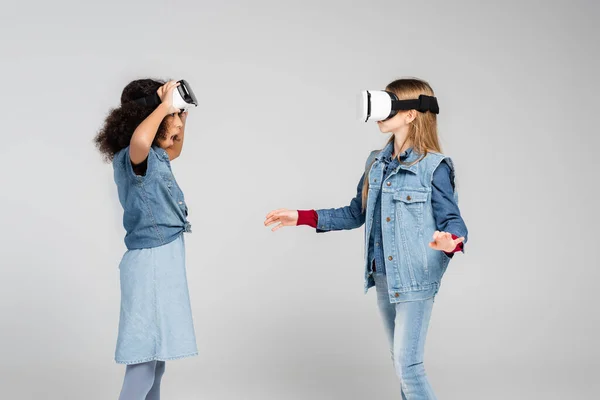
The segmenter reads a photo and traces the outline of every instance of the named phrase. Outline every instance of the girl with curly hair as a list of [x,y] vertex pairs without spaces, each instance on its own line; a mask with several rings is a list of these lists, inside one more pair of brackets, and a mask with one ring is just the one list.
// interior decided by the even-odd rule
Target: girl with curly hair
[[[95,144],[106,160],[112,163],[120,202],[123,208],[123,224],[126,234],[124,239],[127,249],[119,265],[121,298],[119,326],[115,356],[115,362],[127,365],[120,400],[158,400],[160,396],[160,385],[166,361],[197,355],[197,349],[186,276],[184,232],[192,232],[187,218],[188,212],[183,193],[176,181],[171,169],[171,162],[182,153],[187,112],[173,107],[173,92],[180,83],[173,81],[166,82],[150,79],[141,79],[129,83],[122,92],[120,106],[111,110],[95,139]],[[158,93],[161,103],[157,106],[148,106],[135,101]]]

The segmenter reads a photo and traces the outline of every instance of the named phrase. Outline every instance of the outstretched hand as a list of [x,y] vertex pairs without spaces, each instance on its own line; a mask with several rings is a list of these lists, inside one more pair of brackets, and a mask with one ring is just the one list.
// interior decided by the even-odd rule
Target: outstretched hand
[[298,219],[298,210],[279,209],[270,212],[266,217],[264,224],[265,226],[269,226],[273,224],[277,223],[279,224],[271,229],[274,232],[279,229],[285,226],[296,226]]

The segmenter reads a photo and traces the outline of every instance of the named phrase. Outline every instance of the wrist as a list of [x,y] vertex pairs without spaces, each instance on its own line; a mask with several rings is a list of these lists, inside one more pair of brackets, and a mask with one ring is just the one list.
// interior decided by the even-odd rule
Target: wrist
[[159,113],[163,118],[170,114],[169,110],[170,111],[168,106],[163,102],[164,103],[160,103],[156,109],[155,112]]
[[[465,243],[461,242],[452,247],[453,245],[454,244],[449,244],[445,250],[444,248],[444,252],[449,253],[453,253],[464,250],[463,249],[464,244]],[[452,239],[454,240],[458,239],[458,236],[454,234],[452,234]]]
[[301,225],[307,225],[312,227],[316,229],[318,221],[318,216],[315,210],[296,210],[298,214],[298,217],[296,225],[298,226]]

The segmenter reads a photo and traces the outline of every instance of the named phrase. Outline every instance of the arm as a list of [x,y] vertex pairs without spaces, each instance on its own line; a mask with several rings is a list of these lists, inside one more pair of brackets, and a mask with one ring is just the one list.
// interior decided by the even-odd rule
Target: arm
[[[454,186],[451,167],[447,162],[443,161],[434,172],[432,184],[432,203],[433,213],[437,229],[443,233],[451,234],[445,240],[452,240],[455,242],[460,238],[464,238],[464,241],[457,242],[453,251],[446,250],[446,254],[450,254],[459,251],[464,251],[463,247],[468,238],[468,231],[454,197]],[[439,241],[437,237],[434,237],[435,241]]]
[[129,151],[131,162],[135,165],[142,163],[148,156],[151,147],[159,127],[165,117],[169,114],[180,111],[172,106],[172,91],[180,84],[174,81],[170,81],[157,90],[162,102],[135,130],[130,141],[130,149]]
[[362,195],[364,176],[364,172],[358,183],[356,190],[356,194],[348,206],[338,208],[322,209],[316,210],[317,218],[317,232],[323,232],[339,230],[348,230],[357,228],[363,225],[365,221],[365,214],[362,208]]
[[135,165],[142,163],[147,158],[158,129],[162,121],[168,114],[165,106],[161,103],[135,130],[130,142],[130,154],[131,162]]
[[[297,225],[307,225],[314,228],[318,228],[319,222],[319,213],[315,210],[298,210],[298,216]],[[362,225],[364,222],[365,216],[362,212],[363,205],[362,204],[362,191],[366,172],[364,173],[359,182],[357,189],[357,195],[350,204],[349,209],[355,212],[356,208],[352,206],[354,202],[361,210],[361,215],[354,217],[359,219],[357,227]],[[376,157],[380,150],[374,150],[369,155],[365,164],[365,172],[369,171]],[[327,210],[319,210],[321,214],[325,214]],[[326,230],[321,229],[317,229],[317,232],[322,232]],[[337,210],[343,210],[343,208]]]
[[317,232],[323,232],[331,230],[352,229],[360,226],[365,222],[365,217],[362,211],[362,178],[357,188],[357,194],[349,206],[336,209],[322,210],[298,210],[279,209],[272,211],[267,215],[264,224],[266,226],[277,224],[271,231],[275,231],[285,226],[309,225],[317,228]]
[[[275,231],[285,226],[309,225],[317,229],[317,232],[324,232],[332,230],[352,229],[357,228],[363,225],[365,221],[365,215],[362,209],[362,193],[365,174],[364,172],[357,186],[356,196],[353,198],[348,206],[335,209],[307,210],[296,210],[280,209],[272,211],[267,215],[264,223],[265,227],[277,223],[279,224],[271,229]],[[379,151],[372,151],[367,160],[364,170],[368,171],[375,158]]]

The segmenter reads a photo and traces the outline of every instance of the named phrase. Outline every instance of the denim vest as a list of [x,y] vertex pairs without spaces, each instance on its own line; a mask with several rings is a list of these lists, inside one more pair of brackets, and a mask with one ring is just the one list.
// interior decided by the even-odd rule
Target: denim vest
[[[435,295],[438,290],[450,259],[443,251],[431,249],[428,244],[431,240],[436,229],[432,208],[431,197],[433,173],[441,162],[448,157],[438,153],[430,153],[414,165],[410,165],[420,157],[416,152],[411,152],[405,161],[408,165],[401,164],[392,171],[388,171],[388,177],[382,183],[384,166],[380,155],[391,152],[393,142],[380,152],[373,152],[369,158],[374,160],[368,172],[369,186],[365,220],[365,245],[368,246],[373,223],[374,208],[377,197],[381,196],[381,224],[389,294],[390,301],[394,302],[426,299]],[[375,284],[368,263],[367,255],[365,253],[365,292]],[[456,190],[454,201],[458,201]],[[453,163],[448,159],[451,168]]]
[[124,211],[123,218],[123,225],[126,231],[125,244],[128,249],[154,248],[169,243],[174,240],[183,232],[191,232],[191,226],[187,220],[188,211],[184,196],[173,175],[168,154],[165,150],[159,147],[153,146],[148,154],[146,175],[142,176],[135,174],[129,156],[129,147],[121,150],[113,158],[114,178],[118,191],[119,199]]
[[[433,173],[445,158],[454,173],[452,161],[440,153],[429,153],[417,163],[413,164],[421,156],[415,152],[410,152],[404,162],[409,165],[400,164],[393,169],[387,171],[387,178],[383,180],[384,163],[382,157],[393,152],[393,143],[389,143],[383,150],[372,152],[367,160],[365,173],[368,177],[369,183],[366,211],[361,213],[360,198],[361,183],[357,188],[357,196],[348,207],[317,210],[318,218],[317,232],[346,229],[352,229],[365,224],[364,253],[364,292],[375,285],[371,269],[368,250],[374,223],[375,204],[379,196],[381,204],[381,222],[382,246],[390,302],[395,303],[404,301],[423,300],[435,295],[451,258],[442,251],[431,249],[428,244],[432,239],[436,227],[431,200]],[[454,190],[454,200],[458,201],[457,192]]]

